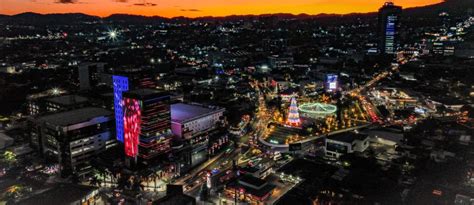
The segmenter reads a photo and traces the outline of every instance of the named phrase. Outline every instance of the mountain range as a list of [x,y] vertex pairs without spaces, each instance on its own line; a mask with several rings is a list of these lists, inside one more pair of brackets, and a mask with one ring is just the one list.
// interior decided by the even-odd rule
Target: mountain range
[[[158,16],[145,16],[126,14],[115,14],[105,17],[101,17],[78,13],[50,14],[42,14],[30,12],[13,15],[0,15],[0,23],[7,24],[71,24],[84,22],[97,21],[120,23],[142,23],[173,22],[199,20],[202,21],[229,20],[242,20],[260,18],[298,19],[322,19],[320,20],[337,18],[370,17],[376,15],[376,12],[366,13],[354,13],[341,15],[339,14],[316,14],[318,15],[300,14],[296,15],[294,14],[280,13],[272,14],[250,15],[233,15],[222,17],[217,17],[207,16],[194,18],[182,17],[177,17],[169,18]],[[421,7],[408,8],[403,10],[403,17],[436,17],[440,12],[445,11],[453,15],[469,14],[474,14],[474,0],[446,0],[440,3]]]

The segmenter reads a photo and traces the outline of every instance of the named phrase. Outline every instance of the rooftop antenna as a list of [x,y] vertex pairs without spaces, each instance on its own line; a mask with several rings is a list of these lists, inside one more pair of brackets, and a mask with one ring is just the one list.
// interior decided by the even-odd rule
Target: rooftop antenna
[[383,4],[387,6],[390,5],[394,5],[394,4],[393,0],[386,0],[385,4]]

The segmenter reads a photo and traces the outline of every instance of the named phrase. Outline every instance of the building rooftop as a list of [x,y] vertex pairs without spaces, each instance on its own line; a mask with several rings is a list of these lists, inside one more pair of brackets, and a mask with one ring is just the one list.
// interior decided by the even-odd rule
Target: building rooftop
[[35,195],[19,202],[16,204],[23,205],[28,205],[33,204],[37,205],[66,204],[73,204],[80,203],[80,200],[85,198],[97,189],[93,187],[89,186],[72,184],[60,184],[52,188],[41,193]]
[[183,194],[181,194],[177,195],[165,196],[153,202],[152,204],[161,205],[191,205],[196,204],[196,200],[194,197]]
[[351,132],[343,132],[345,133],[341,133],[337,134],[327,137],[327,139],[344,142],[349,143],[351,143],[356,140],[363,140],[367,138],[368,136],[369,135],[359,133]]
[[168,97],[169,97],[169,93],[160,91],[153,89],[135,89],[137,90],[132,90],[128,91],[123,94],[124,97],[130,97],[142,100],[151,98]]
[[240,168],[239,170],[245,173],[250,173],[252,174],[257,172],[258,170],[259,172],[259,169],[255,167],[247,166]]
[[192,205],[196,204],[196,200],[194,197],[184,194],[182,185],[167,185],[167,191],[166,196],[163,197],[153,202],[152,204],[163,205]]
[[260,187],[264,186],[267,182],[265,180],[255,177],[251,175],[243,175],[239,180],[239,182],[242,182],[251,185],[255,187]]
[[90,107],[85,107],[87,108],[82,108],[64,112],[57,113],[40,117],[36,120],[39,122],[46,122],[46,123],[58,126],[66,126],[75,124],[90,120],[97,117],[104,116],[111,116],[112,112],[102,108]]
[[[234,189],[240,190],[242,188],[244,189],[246,193],[250,193],[251,195],[256,196],[262,198],[269,195],[274,188],[275,190],[276,186],[275,185],[269,184],[266,181],[259,178],[254,177],[250,175],[245,175],[237,181],[232,181],[234,182],[229,183],[227,187]],[[243,182],[245,183],[240,183]],[[247,186],[250,185],[252,186]]]
[[217,107],[214,108],[210,107],[206,107],[202,105],[192,104],[177,103],[171,105],[171,117],[172,121],[177,122],[181,122],[191,120],[198,117],[211,114],[217,111],[223,110],[223,108]]
[[76,95],[66,95],[62,96],[56,97],[46,99],[46,101],[61,105],[68,106],[88,102],[88,99],[84,97]]

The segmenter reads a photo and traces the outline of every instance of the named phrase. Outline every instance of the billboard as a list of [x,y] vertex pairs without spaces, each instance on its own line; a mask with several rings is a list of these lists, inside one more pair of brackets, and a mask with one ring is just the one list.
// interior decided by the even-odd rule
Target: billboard
[[337,85],[338,75],[334,74],[327,74],[326,77],[326,89],[329,91],[333,91],[337,89]]

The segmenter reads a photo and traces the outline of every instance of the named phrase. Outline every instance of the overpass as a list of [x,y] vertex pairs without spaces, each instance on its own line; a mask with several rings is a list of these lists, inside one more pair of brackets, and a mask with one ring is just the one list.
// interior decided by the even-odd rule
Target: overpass
[[[311,137],[307,139],[302,140],[298,142],[302,144],[311,142],[323,137],[326,137],[337,134],[347,132],[364,128],[371,126],[375,126],[377,125],[372,123],[369,123],[362,125],[348,128],[334,131],[329,133]],[[289,150],[289,145],[287,144],[275,144],[265,141],[260,135],[258,139],[261,144],[271,148],[271,150],[275,151],[284,152],[288,152]]]

